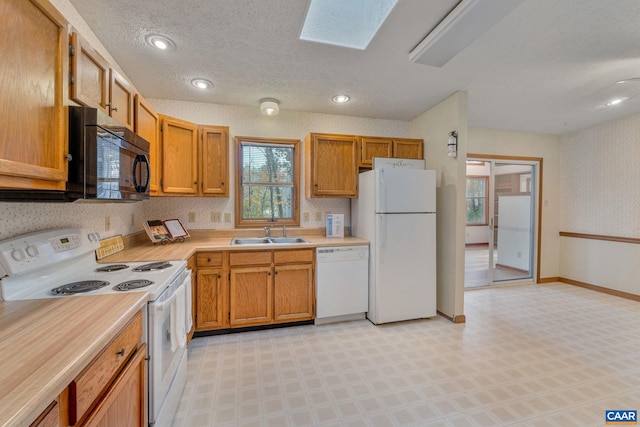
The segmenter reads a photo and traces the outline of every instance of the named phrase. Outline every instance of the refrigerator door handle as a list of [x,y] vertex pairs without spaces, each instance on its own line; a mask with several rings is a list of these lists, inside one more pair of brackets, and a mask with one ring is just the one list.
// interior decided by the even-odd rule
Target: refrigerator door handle
[[384,176],[384,169],[379,169],[379,182],[380,200],[380,204],[377,208],[379,213],[380,212],[386,212],[387,210],[386,205],[387,207],[387,197]]
[[384,252],[383,248],[386,246],[387,234],[387,221],[385,215],[377,215],[378,224],[377,228],[380,234],[377,240],[377,257],[380,264],[384,264]]

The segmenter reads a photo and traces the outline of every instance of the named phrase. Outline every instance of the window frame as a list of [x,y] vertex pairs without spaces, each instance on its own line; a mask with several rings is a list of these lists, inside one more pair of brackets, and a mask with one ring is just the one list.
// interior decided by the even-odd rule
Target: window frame
[[[484,179],[485,183],[484,207],[485,215],[485,222],[481,223],[480,222],[472,223],[466,222],[466,226],[488,226],[489,224],[489,176],[481,175],[466,175],[466,179]],[[465,187],[465,222],[466,220],[466,211],[467,203],[468,199],[481,199],[481,197],[468,197],[466,194],[466,185]],[[465,179],[465,184],[467,183]]]
[[[300,173],[301,165],[300,140],[290,139],[266,138],[242,136],[236,136],[234,139],[236,158],[235,169],[235,228],[242,228],[259,227],[270,226],[274,227],[283,226],[300,226]],[[242,219],[243,205],[243,188],[242,184],[243,172],[242,142],[257,144],[279,144],[293,146],[293,177],[292,200],[292,213],[293,217],[290,219],[277,219],[272,220],[256,219]]]

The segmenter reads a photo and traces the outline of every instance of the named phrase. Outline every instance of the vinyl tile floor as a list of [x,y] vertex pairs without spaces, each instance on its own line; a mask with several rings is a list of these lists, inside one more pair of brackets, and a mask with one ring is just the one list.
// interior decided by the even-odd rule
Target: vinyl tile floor
[[469,291],[465,293],[466,324],[454,324],[441,317],[376,326],[365,320],[318,326],[305,326],[194,339],[189,349],[188,380],[174,420],[174,426],[494,426],[604,426],[605,409],[640,409],[640,303],[560,283],[540,285],[526,285]]

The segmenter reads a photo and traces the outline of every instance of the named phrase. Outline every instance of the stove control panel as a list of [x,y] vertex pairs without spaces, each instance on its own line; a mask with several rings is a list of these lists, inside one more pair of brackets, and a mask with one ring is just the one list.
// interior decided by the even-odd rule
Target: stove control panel
[[68,228],[36,232],[14,237],[0,242],[0,278],[8,275],[12,276],[18,274],[27,273],[80,255],[89,253],[99,248],[100,235],[89,230],[78,228]]

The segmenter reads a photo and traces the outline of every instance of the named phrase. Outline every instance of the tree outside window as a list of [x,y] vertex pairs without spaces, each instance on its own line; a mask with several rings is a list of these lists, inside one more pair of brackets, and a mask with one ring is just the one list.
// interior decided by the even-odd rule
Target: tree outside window
[[466,185],[466,211],[467,225],[488,225],[488,177],[484,176],[467,176]]
[[238,162],[237,167],[238,184],[236,188],[236,226],[292,225],[299,225],[298,195],[297,188],[298,176],[297,154],[298,140],[267,140],[258,138],[236,137]]

